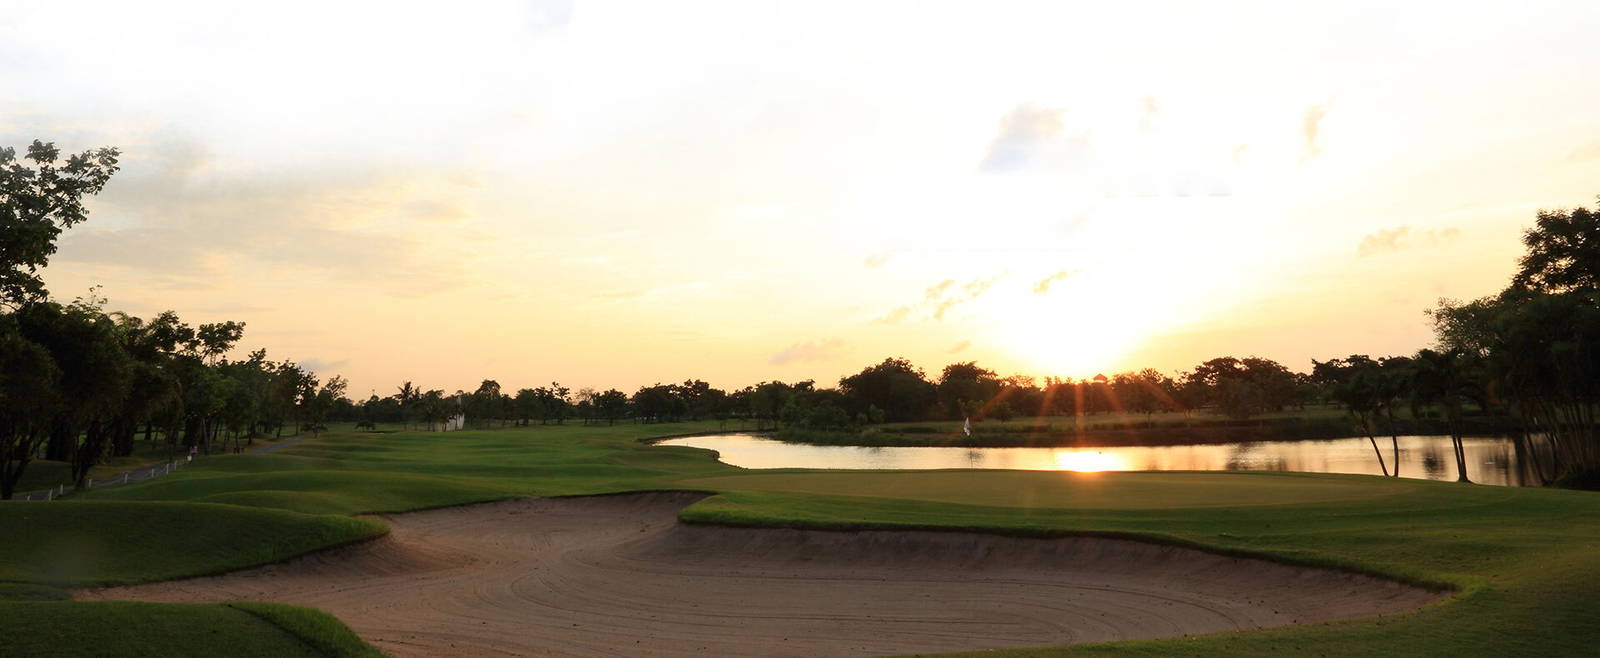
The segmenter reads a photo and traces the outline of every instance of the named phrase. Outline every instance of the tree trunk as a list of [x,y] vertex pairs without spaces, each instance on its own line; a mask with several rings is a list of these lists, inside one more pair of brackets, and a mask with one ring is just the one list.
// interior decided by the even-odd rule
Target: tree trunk
[[50,425],[50,434],[45,451],[45,459],[56,461],[69,461],[71,457],[73,444],[76,438],[74,429],[63,419],[58,418]]
[[1400,458],[1398,444],[1398,438],[1396,434],[1391,436],[1392,441],[1393,461],[1395,465],[1392,475],[1399,478],[1400,474],[1399,472]]
[[1375,452],[1379,464],[1384,476],[1389,476],[1389,472],[1385,464],[1384,457],[1373,436],[1369,435],[1369,440]]

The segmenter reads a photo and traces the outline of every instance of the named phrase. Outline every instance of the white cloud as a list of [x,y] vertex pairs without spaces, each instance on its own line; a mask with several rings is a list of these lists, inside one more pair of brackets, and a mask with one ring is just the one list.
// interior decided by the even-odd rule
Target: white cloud
[[844,345],[843,341],[836,339],[827,339],[793,344],[771,357],[767,363],[774,365],[783,365],[804,362],[822,362],[834,360],[840,356]]

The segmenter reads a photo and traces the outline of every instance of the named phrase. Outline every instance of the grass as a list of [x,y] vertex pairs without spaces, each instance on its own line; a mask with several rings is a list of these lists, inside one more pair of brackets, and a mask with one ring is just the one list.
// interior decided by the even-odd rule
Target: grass
[[[88,477],[94,479],[109,477],[120,472],[156,463],[165,463],[168,447],[162,443],[147,443],[136,440],[132,455],[123,457],[113,457],[91,468]],[[26,468],[18,484],[17,493],[35,491],[64,485],[70,490],[73,484],[69,462],[35,459]]]
[[[333,644],[339,636],[355,637],[342,623],[325,613],[305,609],[292,616],[278,616],[258,610],[256,605],[189,605],[128,602],[0,602],[0,638],[4,638],[5,656],[119,656],[270,657],[367,656],[378,654],[362,642],[358,650],[342,651],[348,643]],[[298,632],[315,631],[315,643]]]
[[280,560],[311,551],[379,536],[387,532],[387,526],[374,520],[332,515],[315,516],[280,510],[194,503],[75,501],[70,499],[58,502],[17,502],[0,505],[0,527],[27,531],[5,533],[6,541],[0,543],[0,582],[31,583],[65,586],[99,586],[129,584],[209,574]]
[[[335,434],[267,454],[214,457],[152,482],[82,494],[62,502],[0,504],[0,535],[31,548],[0,547],[0,598],[50,598],[58,594],[47,583],[130,582],[230,569],[370,532],[349,514],[408,510],[503,498],[681,488],[722,491],[684,511],[684,521],[759,526],[962,529],[1033,535],[1080,533],[1130,536],[1299,563],[1334,566],[1460,590],[1444,603],[1396,616],[1192,638],[1071,647],[1077,653],[1382,654],[1583,654],[1600,644],[1600,599],[1600,493],[1506,488],[1360,476],[1259,473],[1221,473],[875,472],[746,471],[716,463],[708,450],[642,444],[640,438],[718,429],[716,423],[672,425],[555,426],[447,433]],[[293,645],[335,655],[358,655],[368,649],[330,618],[302,608],[99,604],[44,600],[0,603],[0,634],[12,638],[18,629],[39,629],[17,655],[60,653],[170,653],[149,628],[209,648],[210,628],[225,628],[251,651]],[[96,540],[128,554],[60,565],[51,543],[80,547]],[[148,523],[166,529],[122,536]],[[256,544],[276,541],[270,549],[252,553]]]
[[753,491],[902,499],[946,503],[1033,509],[1130,509],[1273,505],[1378,499],[1408,491],[1406,484],[1392,479],[1376,482],[1364,477],[1316,477],[1290,473],[1273,473],[1253,478],[1240,478],[1231,473],[1199,472],[1074,473],[1070,472],[969,470],[813,472],[787,470],[681,480],[682,486],[721,491]]
[[237,602],[224,605],[231,608],[249,613],[275,626],[292,634],[325,656],[347,656],[355,658],[380,658],[383,654],[363,641],[341,622],[329,614],[308,608],[263,602]]

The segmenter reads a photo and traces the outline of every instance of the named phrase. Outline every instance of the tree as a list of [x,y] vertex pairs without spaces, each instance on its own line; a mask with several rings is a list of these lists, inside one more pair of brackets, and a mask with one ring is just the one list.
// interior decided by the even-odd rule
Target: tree
[[[1382,374],[1379,363],[1364,355],[1352,355],[1345,359],[1335,359],[1320,365],[1325,368],[1323,376],[1332,380],[1331,398],[1344,406],[1346,410],[1356,421],[1363,434],[1368,437],[1384,476],[1390,475],[1382,452],[1375,440],[1375,425],[1383,407],[1380,399],[1383,395]],[[1396,474],[1398,471],[1398,455],[1396,446]]]
[[538,390],[529,388],[519,389],[512,401],[514,413],[521,425],[526,426],[532,418],[543,418],[543,402]]
[[469,419],[467,420],[486,424],[489,419],[503,419],[504,414],[501,403],[502,394],[500,385],[496,380],[486,379],[481,382],[479,387],[468,397],[468,407],[464,410]]
[[1417,405],[1435,405],[1442,408],[1451,437],[1458,470],[1458,482],[1469,482],[1461,428],[1464,404],[1468,397],[1467,389],[1473,385],[1469,371],[1469,357],[1462,350],[1452,349],[1441,351],[1425,349],[1418,352],[1414,360],[1414,367],[1411,387]]
[[84,197],[98,194],[118,169],[119,151],[114,148],[100,148],[69,156],[60,164],[61,151],[53,144],[34,140],[21,160],[17,159],[15,148],[0,148],[0,304],[16,308],[27,302],[44,300],[47,293],[37,272],[56,251],[55,241],[61,232],[87,219],[88,212],[83,203]]
[[13,318],[0,315],[0,500],[11,500],[20,477],[37,453],[41,443],[48,437],[49,420],[60,403],[60,372],[50,354],[44,347],[29,340],[21,334]]
[[[935,400],[935,388],[926,378],[922,371],[911,364],[907,359],[889,358],[878,364],[865,368],[859,373],[841,379],[839,385],[842,392],[858,409],[875,406],[883,410],[885,419],[890,422],[922,419]],[[758,409],[757,415],[767,415]]]
[[627,409],[628,399],[626,394],[619,390],[610,389],[601,393],[596,394],[594,401],[598,414],[607,421],[609,425],[614,425],[617,420],[625,415]]
[[[790,400],[795,394],[795,388],[781,381],[761,382],[754,387],[749,396],[751,412],[759,421],[763,419],[771,421],[775,429],[780,422],[783,410],[789,405]],[[639,415],[644,415],[643,410],[638,410]]]
[[122,405],[130,384],[131,364],[118,341],[114,321],[99,311],[98,300],[90,298],[65,306],[51,302],[25,304],[15,315],[20,332],[23,336],[45,348],[61,372],[61,395],[51,430],[52,457],[70,461],[73,479],[78,488],[84,486],[88,471],[100,458],[106,446],[109,422]]
[[[314,437],[318,436],[329,413],[344,396],[348,383],[343,377],[335,375],[312,394],[307,406],[306,420],[313,432]],[[312,379],[313,385],[316,380]]]
[[961,418],[969,415],[968,403],[976,404],[977,416],[983,416],[989,404],[999,394],[1001,383],[995,372],[981,367],[974,362],[963,362],[948,365],[943,369],[937,388],[938,401],[950,418]]
[[1594,290],[1600,288],[1600,213],[1579,207],[1570,211],[1542,210],[1537,213],[1535,227],[1525,230],[1522,240],[1528,251],[1519,261],[1519,270],[1512,280],[1513,285],[1543,292],[1562,292],[1580,289]]
[[415,387],[411,381],[405,381],[398,390],[395,396],[401,411],[403,422],[410,423],[415,413],[413,407],[420,398],[422,394],[419,388]]

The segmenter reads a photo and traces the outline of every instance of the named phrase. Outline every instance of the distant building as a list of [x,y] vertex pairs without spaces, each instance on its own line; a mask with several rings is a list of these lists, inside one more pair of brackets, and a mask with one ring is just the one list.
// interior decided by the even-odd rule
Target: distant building
[[431,422],[424,426],[417,428],[423,431],[439,432],[450,431],[456,431],[464,428],[464,422],[465,418],[464,413],[459,413],[440,423]]

